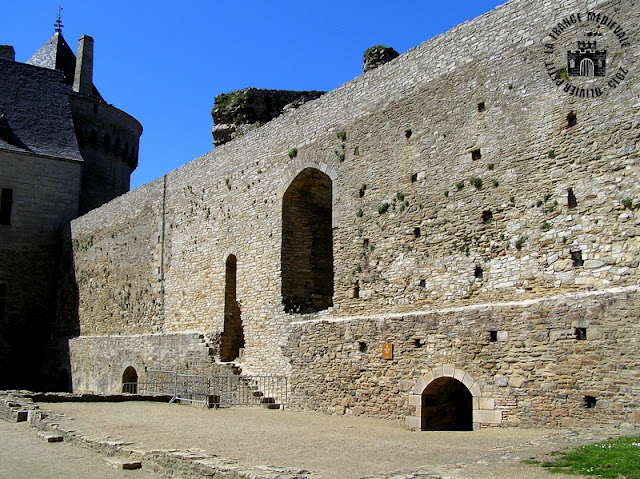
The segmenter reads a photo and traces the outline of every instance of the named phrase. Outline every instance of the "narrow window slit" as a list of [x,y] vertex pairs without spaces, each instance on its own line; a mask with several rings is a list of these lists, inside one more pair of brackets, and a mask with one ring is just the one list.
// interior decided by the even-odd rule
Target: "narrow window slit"
[[474,275],[476,279],[482,280],[483,278],[483,269],[478,265],[476,265],[474,271]]
[[572,188],[569,188],[567,194],[568,207],[569,209],[573,209],[577,207],[577,200]]

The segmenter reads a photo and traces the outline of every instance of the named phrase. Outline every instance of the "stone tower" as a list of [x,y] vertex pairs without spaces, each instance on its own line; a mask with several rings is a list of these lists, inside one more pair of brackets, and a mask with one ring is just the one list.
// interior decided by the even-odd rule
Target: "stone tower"
[[[139,138],[143,129],[137,120],[106,102],[93,84],[93,40],[87,36],[80,37],[78,60],[61,34],[61,25],[59,17],[53,36],[25,63],[16,61],[13,46],[0,46],[0,365],[0,388],[68,389],[70,384],[68,357],[48,355],[47,346],[61,329],[56,323],[56,291],[61,263],[61,231],[68,231],[69,221],[127,192],[131,173],[137,165]],[[70,321],[63,334],[73,334],[78,328],[77,322]]]
[[61,22],[57,21],[54,35],[27,61],[28,64],[63,71],[66,83],[71,86],[69,97],[78,145],[83,159],[79,214],[83,214],[130,190],[130,176],[137,166],[138,160],[139,139],[142,133],[142,126],[135,118],[107,103],[103,98],[93,83],[94,39],[87,35],[80,36],[77,59],[61,34]]

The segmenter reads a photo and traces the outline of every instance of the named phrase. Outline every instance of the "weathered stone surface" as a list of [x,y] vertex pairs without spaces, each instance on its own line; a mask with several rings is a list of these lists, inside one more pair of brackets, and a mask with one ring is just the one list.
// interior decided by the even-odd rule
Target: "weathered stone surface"
[[317,91],[301,91],[271,90],[252,88],[244,89],[222,94],[215,97],[212,117],[214,124],[212,132],[215,146],[219,146],[258,127],[263,125],[285,112],[295,109],[307,102],[319,98],[324,92]]
[[[434,39],[304,106],[73,222],[72,228],[81,336],[71,340],[73,376],[86,388],[116,387],[128,363],[140,370],[174,362],[188,369],[206,370],[209,350],[220,350],[189,339],[193,362],[182,353],[164,356],[164,351],[180,351],[174,336],[194,332],[220,338],[224,329],[228,257],[237,258],[235,292],[244,334],[243,369],[288,375],[291,407],[341,414],[367,414],[396,419],[417,413],[409,399],[449,373],[480,399],[492,399],[505,427],[561,425],[568,414],[581,424],[630,422],[637,408],[639,285],[637,218],[621,201],[640,196],[637,143],[640,127],[636,117],[640,82],[628,81],[598,97],[578,98],[557,87],[546,72],[544,49],[550,28],[585,5],[573,0],[551,3],[516,0]],[[637,63],[638,2],[597,1],[597,10],[624,23],[632,40],[623,57]],[[311,289],[317,276],[333,285],[332,304],[308,314],[285,301],[285,287],[308,289],[310,303],[327,299]],[[317,227],[330,232],[332,262],[309,261]],[[314,215],[292,214],[294,221],[284,220],[288,207],[307,212],[330,199],[330,225],[307,219]],[[584,408],[583,390],[600,391],[597,408]],[[393,344],[392,359],[382,359],[382,347]],[[568,127],[567,116],[577,110],[578,124]],[[586,327],[586,341],[572,324]]]
[[376,45],[369,48],[363,53],[363,73],[376,68],[398,57],[399,53],[394,49],[390,47],[382,45]]

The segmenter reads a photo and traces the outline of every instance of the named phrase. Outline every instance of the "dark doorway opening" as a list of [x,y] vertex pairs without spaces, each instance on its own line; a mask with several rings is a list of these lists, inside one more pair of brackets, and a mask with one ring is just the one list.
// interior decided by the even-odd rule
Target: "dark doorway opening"
[[313,168],[306,168],[294,179],[283,197],[283,210],[282,217],[283,231],[281,255],[282,273],[282,300],[286,313],[313,313],[331,307],[334,288],[332,220],[332,181],[325,173]]
[[230,255],[226,261],[225,288],[224,329],[221,336],[220,356],[222,361],[226,362],[234,360],[240,356],[240,349],[244,347],[244,334],[240,309],[236,295],[237,271],[237,261],[236,256]]
[[421,422],[421,429],[429,431],[473,431],[472,416],[472,395],[462,383],[455,379],[448,377],[443,377],[435,380],[426,388],[422,395]]
[[71,392],[70,377],[68,370],[64,368],[59,371],[56,379],[56,383],[55,390],[61,392]]
[[138,376],[136,370],[132,366],[128,366],[125,370],[122,376],[122,392],[127,393],[138,394]]

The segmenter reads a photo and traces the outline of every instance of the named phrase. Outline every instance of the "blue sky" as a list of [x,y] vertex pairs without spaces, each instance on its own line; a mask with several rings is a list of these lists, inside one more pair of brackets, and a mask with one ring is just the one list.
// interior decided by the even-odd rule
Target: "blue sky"
[[332,90],[362,73],[362,52],[374,44],[386,44],[401,53],[463,22],[491,10],[506,0],[406,0],[402,2],[375,0],[310,0],[236,1],[96,0],[0,0],[0,44],[14,45],[17,61],[25,61],[53,34],[58,5],[62,5],[63,36],[75,52],[79,35],[89,34],[95,39],[94,82],[106,100],[137,118],[143,125],[138,167],[132,176],[132,188],[150,181],[213,149],[211,112],[215,95],[244,87],[304,90]]

